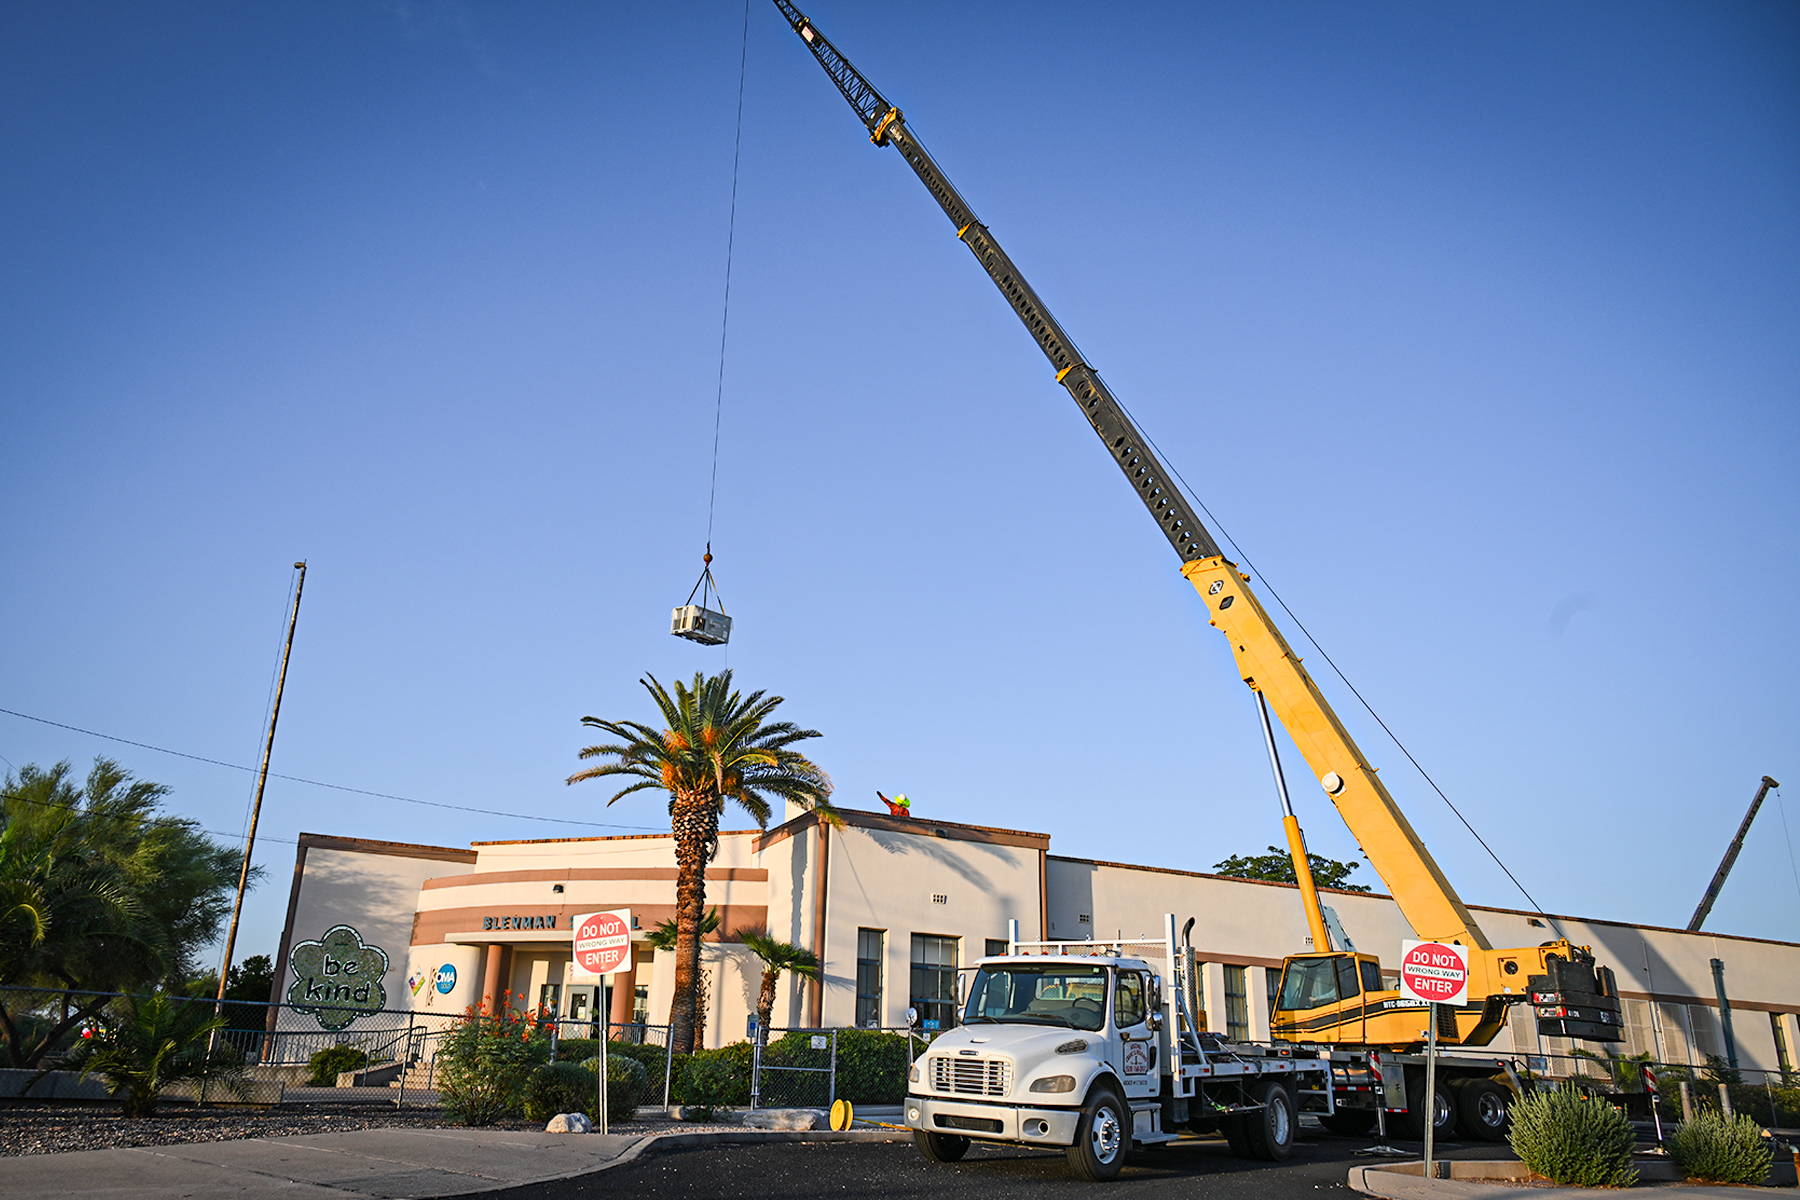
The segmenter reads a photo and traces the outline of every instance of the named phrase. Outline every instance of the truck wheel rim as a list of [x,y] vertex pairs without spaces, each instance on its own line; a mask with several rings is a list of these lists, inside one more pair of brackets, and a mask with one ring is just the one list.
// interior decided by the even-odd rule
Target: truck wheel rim
[[1118,1118],[1110,1105],[1103,1105],[1097,1110],[1090,1135],[1096,1158],[1103,1163],[1110,1163],[1119,1152],[1122,1139],[1122,1128]]
[[1285,1144],[1288,1140],[1290,1115],[1287,1105],[1283,1103],[1270,1101],[1271,1131],[1274,1143],[1278,1145]]
[[1485,1092],[1478,1098],[1477,1109],[1478,1118],[1483,1126],[1490,1129],[1499,1129],[1505,1122],[1505,1102],[1502,1097],[1491,1092]]

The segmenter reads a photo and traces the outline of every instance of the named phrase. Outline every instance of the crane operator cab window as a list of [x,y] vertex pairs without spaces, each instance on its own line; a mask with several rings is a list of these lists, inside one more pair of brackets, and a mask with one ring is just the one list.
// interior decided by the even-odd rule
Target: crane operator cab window
[[1349,966],[1350,995],[1356,994],[1353,960],[1338,956],[1289,960],[1284,973],[1278,1007],[1282,1010],[1308,1010],[1336,1003],[1341,997],[1339,963]]

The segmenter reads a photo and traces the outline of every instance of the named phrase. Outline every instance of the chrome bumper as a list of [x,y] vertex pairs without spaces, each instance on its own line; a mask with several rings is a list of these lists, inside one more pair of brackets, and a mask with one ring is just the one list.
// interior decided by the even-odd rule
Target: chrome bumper
[[951,1099],[908,1094],[904,1106],[904,1124],[914,1130],[979,1139],[1065,1147],[1074,1143],[1081,1114],[1080,1109],[1021,1107],[960,1102]]

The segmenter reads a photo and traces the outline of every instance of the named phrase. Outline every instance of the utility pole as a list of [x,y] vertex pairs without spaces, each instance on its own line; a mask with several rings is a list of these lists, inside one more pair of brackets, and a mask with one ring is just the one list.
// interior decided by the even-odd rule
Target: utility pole
[[299,561],[293,567],[299,572],[273,701],[265,746],[262,757],[233,910],[228,932],[215,1007],[215,1017],[221,1013],[231,964],[257,829],[288,664],[294,637],[307,563]]
[[1772,777],[1765,775],[1758,790],[1725,855],[1686,928],[1690,932],[1698,932],[1722,889],[1727,876],[1733,867],[1760,806],[1769,790],[1781,786]]

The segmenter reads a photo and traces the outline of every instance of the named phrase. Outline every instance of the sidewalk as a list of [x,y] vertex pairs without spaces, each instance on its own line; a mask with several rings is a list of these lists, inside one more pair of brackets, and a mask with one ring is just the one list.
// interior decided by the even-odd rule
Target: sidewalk
[[0,1159],[0,1196],[50,1195],[107,1200],[163,1200],[174,1195],[189,1200],[344,1200],[348,1197],[400,1200],[458,1196],[565,1178],[628,1162],[655,1149],[709,1143],[807,1140],[882,1141],[897,1135],[885,1130],[792,1133],[745,1130],[722,1133],[646,1135],[572,1135],[472,1129],[386,1129],[287,1137],[37,1155]]

